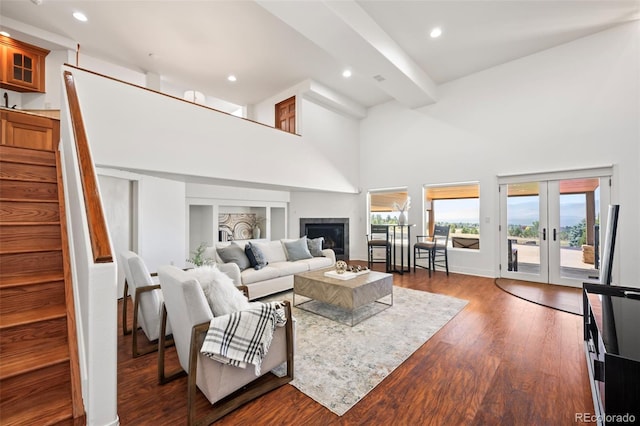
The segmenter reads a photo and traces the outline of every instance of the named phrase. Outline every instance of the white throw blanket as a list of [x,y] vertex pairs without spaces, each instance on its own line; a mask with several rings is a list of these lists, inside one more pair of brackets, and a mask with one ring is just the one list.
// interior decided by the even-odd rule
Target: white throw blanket
[[270,347],[274,331],[276,326],[283,326],[286,322],[286,318],[283,305],[279,302],[270,302],[257,305],[251,309],[240,311],[234,313],[213,318],[201,349],[202,354],[223,363],[244,368],[249,364],[254,364],[256,376],[260,375],[261,364],[263,359]]

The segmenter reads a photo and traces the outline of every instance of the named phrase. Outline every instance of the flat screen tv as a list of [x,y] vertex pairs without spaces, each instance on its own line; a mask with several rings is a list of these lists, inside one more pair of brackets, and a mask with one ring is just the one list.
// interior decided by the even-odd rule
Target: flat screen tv
[[612,269],[614,254],[615,243],[619,210],[620,205],[609,205],[608,214],[608,220],[605,233],[602,256],[602,260],[600,274],[600,284],[610,285],[612,277]]

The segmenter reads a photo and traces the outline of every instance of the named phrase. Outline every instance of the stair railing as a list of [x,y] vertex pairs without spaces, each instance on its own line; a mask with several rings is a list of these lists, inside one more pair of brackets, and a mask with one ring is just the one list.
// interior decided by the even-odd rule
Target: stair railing
[[94,169],[83,120],[73,76],[70,71],[64,71],[64,81],[67,93],[71,121],[73,128],[78,159],[89,231],[94,261],[96,263],[109,263],[113,261],[107,225],[101,205],[97,179]]
[[[75,82],[71,72],[63,71],[63,78],[67,96],[67,103],[71,128],[69,144],[75,146],[79,181],[78,195],[84,202],[84,213],[79,203],[71,203],[72,217],[76,207],[80,209],[77,214],[84,214],[87,221],[88,244],[90,248],[74,259],[75,264],[86,261],[88,269],[81,267],[76,270],[78,283],[72,286],[79,294],[78,309],[79,314],[77,325],[81,327],[81,335],[85,337],[82,342],[75,342],[82,352],[80,356],[86,369],[86,385],[95,387],[100,382],[100,391],[91,393],[83,387],[84,403],[87,408],[86,423],[109,421],[118,414],[109,407],[117,398],[117,384],[103,374],[106,370],[116,372],[116,353],[111,353],[112,346],[117,340],[110,330],[96,330],[96,326],[81,320],[83,311],[98,321],[107,321],[115,319],[115,311],[111,312],[110,305],[116,306],[117,300],[114,287],[112,296],[108,286],[92,285],[93,281],[97,277],[89,271],[97,271],[90,265],[90,261],[104,273],[109,271],[115,281],[115,262],[112,254],[109,234],[100,196],[98,182],[92,158]],[[105,357],[105,353],[113,357],[113,363],[100,366],[95,365],[96,359]],[[77,401],[78,394],[74,393],[74,412],[80,412],[82,401]],[[98,332],[102,334],[99,339],[88,339],[87,335],[94,335]],[[71,271],[66,269],[65,274],[70,276],[65,278],[66,283],[71,283]],[[96,299],[106,298],[97,305],[89,301]],[[95,282],[103,284],[104,275]]]

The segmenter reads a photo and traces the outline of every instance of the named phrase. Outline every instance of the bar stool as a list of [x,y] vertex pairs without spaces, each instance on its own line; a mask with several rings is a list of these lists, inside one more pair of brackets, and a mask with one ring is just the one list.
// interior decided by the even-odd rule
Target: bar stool
[[[447,247],[450,228],[446,225],[436,225],[434,229],[434,236],[426,236],[422,235],[416,236],[417,241],[414,245],[414,273],[417,266],[428,270],[431,278],[431,270],[435,271],[436,266],[445,267],[447,276],[449,275],[448,260],[448,252]],[[427,266],[419,265],[417,262],[418,259],[428,259]]]
[[[387,273],[390,269],[391,259],[391,243],[389,237],[389,225],[371,225],[370,233],[367,235],[368,257],[368,266],[370,270],[373,263],[385,263],[385,270]],[[385,255],[384,259],[374,257],[374,251],[377,249],[385,249]]]

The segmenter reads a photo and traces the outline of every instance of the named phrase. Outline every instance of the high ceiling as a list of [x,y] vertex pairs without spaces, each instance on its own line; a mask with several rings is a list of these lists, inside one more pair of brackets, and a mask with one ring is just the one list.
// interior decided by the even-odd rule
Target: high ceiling
[[[65,46],[80,44],[80,67],[84,54],[138,71],[156,73],[173,86],[192,88],[239,105],[254,104],[309,78],[364,107],[395,99],[413,108],[438,101],[438,85],[639,18],[640,4],[637,0],[491,1],[372,0],[316,1],[212,1],[123,1],[0,0],[0,27],[18,38],[41,34]],[[435,40],[429,37],[431,28],[442,27],[443,35]],[[82,11],[89,19],[81,23],[72,17],[74,11]],[[342,70],[349,68],[353,74],[349,79],[342,77]],[[226,81],[229,74],[237,76],[237,82]]]

